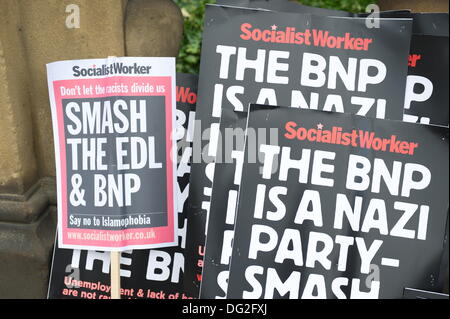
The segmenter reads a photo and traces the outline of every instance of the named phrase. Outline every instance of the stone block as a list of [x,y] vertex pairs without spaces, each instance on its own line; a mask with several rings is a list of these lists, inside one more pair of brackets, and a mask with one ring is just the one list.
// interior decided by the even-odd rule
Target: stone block
[[183,18],[180,10],[177,5],[170,0],[155,0],[151,1],[141,0],[129,0],[127,7],[125,26],[126,52],[127,56],[159,56],[176,57],[181,45],[183,34]]
[[46,298],[53,245],[56,227],[56,218],[55,207],[49,207],[46,211],[40,214],[38,219],[31,223],[7,223],[0,221],[0,298]]
[[17,1],[0,1],[0,12],[8,12],[0,20],[0,129],[0,194],[23,194],[36,182],[37,176],[33,138],[31,115],[29,107],[30,102],[28,81],[29,75],[21,37],[20,16],[19,7]]
[[[46,63],[61,60],[95,58],[102,58],[113,55],[118,56],[124,56],[124,39],[123,26],[125,1],[117,0],[94,1],[90,0],[18,0],[21,22],[21,33],[28,62],[31,93],[31,107],[35,137],[36,154],[40,176],[55,176],[55,168],[52,127],[47,85],[46,70]],[[79,9],[79,28],[72,28],[75,24],[66,25],[66,20],[74,11],[65,12],[69,5],[76,5]]]

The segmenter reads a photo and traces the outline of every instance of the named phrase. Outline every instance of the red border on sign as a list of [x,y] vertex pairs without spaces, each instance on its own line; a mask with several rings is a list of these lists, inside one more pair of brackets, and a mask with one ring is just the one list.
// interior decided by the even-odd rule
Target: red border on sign
[[[61,201],[59,203],[62,214],[62,236],[61,240],[63,245],[84,246],[96,246],[116,248],[128,246],[156,245],[167,243],[172,243],[176,241],[174,230],[174,169],[171,155],[174,141],[171,137],[172,131],[172,92],[175,88],[172,87],[172,78],[164,76],[160,77],[128,77],[118,76],[114,77],[93,79],[62,80],[53,82],[53,88],[55,97],[58,128],[60,159],[59,159],[61,191]],[[127,84],[129,88],[135,83],[147,83],[154,86],[159,85],[164,85],[166,89],[164,93],[134,93],[94,94],[70,95],[70,99],[83,98],[89,98],[131,96],[165,96],[166,134],[166,165],[167,195],[167,204],[168,226],[149,228],[140,228],[121,230],[74,229],[68,227],[67,167],[66,166],[66,145],[64,127],[64,119],[62,105],[61,86],[68,88],[72,88],[76,86],[90,86],[110,84],[116,83],[114,82]],[[72,233],[90,234],[115,235],[118,233],[131,234],[138,232],[154,232],[154,238],[123,240],[118,242],[103,240],[70,239],[67,234],[68,230]]]

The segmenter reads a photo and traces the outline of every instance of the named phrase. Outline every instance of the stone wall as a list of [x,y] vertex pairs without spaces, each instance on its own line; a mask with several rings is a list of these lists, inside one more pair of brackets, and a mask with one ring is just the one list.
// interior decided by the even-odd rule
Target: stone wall
[[[177,56],[182,37],[183,23],[180,9],[170,0],[0,0],[0,108],[0,298],[46,298],[49,269],[56,224],[55,167],[51,119],[46,76],[46,63],[60,60],[94,58],[113,56]],[[73,18],[77,17],[79,12],[79,26]]]

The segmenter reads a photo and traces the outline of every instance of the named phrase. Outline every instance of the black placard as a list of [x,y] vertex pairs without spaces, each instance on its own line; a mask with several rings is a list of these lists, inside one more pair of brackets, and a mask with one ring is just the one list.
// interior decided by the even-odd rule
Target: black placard
[[227,298],[402,298],[405,286],[430,291],[439,291],[438,278],[448,212],[449,171],[448,164],[448,128],[366,118],[353,115],[284,108],[270,108],[255,105],[250,108],[247,132],[253,129],[278,129],[278,144],[262,138],[256,143],[246,143],[246,156],[259,150],[259,162],[244,161],[237,215]]
[[[248,103],[256,102],[264,104],[284,104],[299,108],[313,108],[317,97],[317,108],[359,114],[369,116],[402,120],[403,95],[397,93],[404,89],[407,69],[406,62],[408,58],[411,23],[410,19],[382,19],[380,28],[367,28],[365,18],[338,18],[300,14],[280,13],[215,6],[207,7],[202,56],[201,70],[217,70],[215,74],[209,72],[200,72],[199,112],[197,117],[201,122],[202,130],[209,128],[219,131],[224,137],[224,127],[218,126],[219,115],[225,126],[235,118],[229,111],[240,110],[246,111]],[[216,164],[194,163],[191,184],[189,219],[189,228],[194,231],[188,233],[188,254],[193,254],[189,263],[193,268],[186,268],[186,274],[191,277],[193,295],[200,284],[200,279],[206,281],[202,286],[201,298],[219,298],[225,296],[227,259],[222,253],[224,249],[224,234],[232,225],[227,226],[224,222],[227,212],[231,208],[237,187],[232,181],[235,173],[235,161],[231,160],[230,153],[223,150],[220,145],[216,151],[220,152],[221,162]],[[316,53],[326,60],[332,60],[335,68],[338,58],[347,63],[353,58],[360,62],[377,60],[386,66],[386,76],[382,83],[368,86],[366,92],[357,92],[345,86],[341,80],[337,80],[336,86],[310,87],[301,83],[301,75],[306,69],[303,57]],[[358,34],[359,38],[373,39],[367,47],[367,51],[320,47],[287,43],[279,43],[244,40],[246,32],[240,29],[247,23],[251,24],[253,29],[271,30],[273,25],[279,31],[293,32],[289,27],[296,27],[295,32],[302,32],[309,29],[330,31],[333,35]],[[290,57],[286,59],[278,59],[279,63],[286,63],[287,70],[277,70],[279,66],[265,62],[260,68],[265,69],[262,81],[258,83],[253,70],[247,70],[242,80],[238,75],[246,66],[237,64],[236,54],[244,49],[249,59],[256,59],[258,50],[269,52],[286,52]],[[216,50],[224,47],[235,48],[237,53],[229,59],[229,71],[226,79],[221,78],[221,56]],[[208,147],[209,139],[203,135],[202,148],[203,160],[213,161],[215,154],[215,147]],[[287,77],[287,83],[268,83],[267,76],[269,69],[278,76]],[[214,232],[208,240],[205,253],[205,225],[209,209],[208,220]],[[374,103],[367,112],[353,103],[365,100]],[[342,99],[343,108],[324,107],[334,99]],[[236,103],[226,94],[234,90],[235,95],[242,104]],[[209,263],[210,270],[201,274],[203,263]],[[381,107],[386,101],[386,112],[382,114],[375,109]],[[211,181],[219,179],[211,193]],[[242,150],[237,142],[232,150]],[[210,145],[217,146],[218,141],[212,140]],[[348,73],[359,76],[362,72]],[[242,122],[236,126],[243,128]]]
[[413,14],[414,21],[413,28],[414,33],[411,40],[411,45],[410,54],[408,62],[408,72],[405,99],[404,121],[416,123],[441,125],[444,126],[449,126],[449,95],[448,91],[449,79],[449,68],[448,59],[449,55],[448,32],[448,14],[425,13],[421,14]]

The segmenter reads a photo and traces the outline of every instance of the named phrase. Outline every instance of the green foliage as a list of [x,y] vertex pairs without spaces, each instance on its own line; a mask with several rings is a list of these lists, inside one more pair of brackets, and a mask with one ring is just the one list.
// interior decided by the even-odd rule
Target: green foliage
[[[181,8],[184,19],[184,36],[181,50],[177,59],[177,71],[187,73],[198,73],[200,61],[200,56],[204,13],[206,4],[211,3],[215,3],[215,0],[174,0],[175,3]],[[377,1],[371,0],[299,0],[299,2],[305,5],[354,12],[364,12],[367,5]]]
[[339,10],[357,13],[361,12],[365,12],[365,8],[370,4],[376,3],[378,1],[370,0],[299,0],[298,2],[305,5],[324,8],[331,9]]
[[206,4],[211,3],[215,3],[215,0],[174,0],[175,3],[181,8],[184,19],[184,36],[182,46],[177,61],[177,71],[187,73],[198,73],[200,58],[201,42],[202,38],[203,22],[204,13]]

